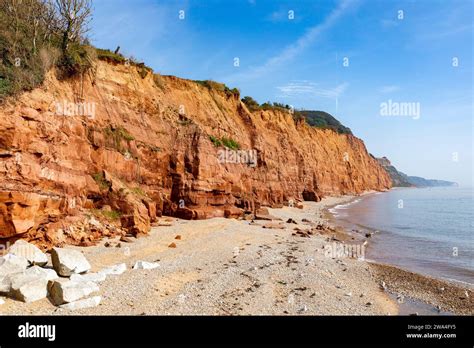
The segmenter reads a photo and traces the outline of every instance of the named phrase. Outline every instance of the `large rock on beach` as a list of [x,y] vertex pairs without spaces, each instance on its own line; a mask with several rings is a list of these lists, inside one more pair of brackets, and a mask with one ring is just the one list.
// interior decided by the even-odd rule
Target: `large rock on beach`
[[90,270],[91,266],[85,257],[82,253],[76,250],[69,249],[53,248],[51,254],[53,266],[57,273],[62,276],[67,277],[71,276],[73,274],[77,274],[84,273]]

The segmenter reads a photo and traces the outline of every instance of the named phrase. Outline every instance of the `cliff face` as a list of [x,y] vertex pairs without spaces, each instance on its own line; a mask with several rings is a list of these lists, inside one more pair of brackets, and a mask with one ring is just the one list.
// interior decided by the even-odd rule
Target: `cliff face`
[[433,179],[427,179],[420,177],[414,176],[410,176],[404,173],[397,170],[386,157],[376,158],[379,163],[386,171],[389,175],[391,179],[393,187],[420,187],[418,188],[427,187],[436,187],[453,186],[457,186],[457,183],[449,181]]
[[[387,190],[392,183],[385,170],[367,152],[363,142],[354,136],[310,127],[304,123],[295,124],[291,114],[281,111],[258,111],[251,114],[237,96],[208,88],[195,82],[171,77],[154,78],[151,73],[142,78],[135,67],[98,62],[94,73],[75,80],[59,81],[51,71],[42,87],[23,94],[0,108],[0,237],[5,240],[21,236],[51,245],[64,243],[87,244],[105,234],[121,233],[125,230],[134,234],[145,233],[157,215],[164,214],[196,219],[217,216],[236,216],[264,205],[276,205],[301,199],[316,200],[325,195],[356,194],[368,190]],[[83,218],[91,212],[109,212],[101,215],[108,216],[115,212],[121,216],[117,229],[106,224],[106,231],[83,224]],[[241,152],[232,152],[219,144],[237,141]]]

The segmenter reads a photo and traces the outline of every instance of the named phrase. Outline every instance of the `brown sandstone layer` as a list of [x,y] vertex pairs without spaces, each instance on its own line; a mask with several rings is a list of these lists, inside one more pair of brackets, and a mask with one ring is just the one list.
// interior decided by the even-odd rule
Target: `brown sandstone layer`
[[[391,187],[391,181],[384,169],[368,153],[363,142],[354,136],[310,127],[303,122],[295,122],[290,112],[264,111],[250,112],[237,96],[211,89],[192,81],[166,76],[156,78],[150,73],[142,79],[135,67],[98,62],[94,73],[74,80],[60,81],[50,71],[43,86],[9,101],[0,108],[0,236],[3,241],[22,237],[46,246],[68,243],[87,245],[104,235],[130,233],[135,235],[148,232],[151,223],[162,214],[197,220],[217,216],[236,217],[264,206],[276,206],[302,200],[318,200],[324,195],[357,194],[367,190],[385,190]],[[224,148],[213,143],[209,137],[234,139],[241,147],[241,161],[231,152],[227,152],[227,160],[222,161]],[[57,111],[85,102],[84,110],[72,110],[75,116],[61,115]],[[107,217],[105,224],[97,224],[91,215],[98,218]]]

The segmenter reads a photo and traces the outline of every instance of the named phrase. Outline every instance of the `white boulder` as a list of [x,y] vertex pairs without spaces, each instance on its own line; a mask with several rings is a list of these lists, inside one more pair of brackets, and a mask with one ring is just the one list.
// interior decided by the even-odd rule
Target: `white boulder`
[[51,280],[48,285],[50,298],[57,305],[74,302],[88,296],[93,293],[99,291],[99,287],[95,283],[91,282],[79,282],[70,280],[68,279],[60,278],[55,280]]
[[9,248],[9,253],[18,256],[22,257],[26,259],[30,265],[36,265],[43,266],[47,264],[48,260],[47,256],[40,249],[34,245],[23,240],[18,240]]
[[47,289],[48,279],[45,277],[40,275],[23,273],[11,276],[11,285],[10,296],[18,300],[28,303],[43,299],[47,297]]
[[54,269],[42,268],[38,266],[34,266],[29,268],[24,271],[24,274],[31,275],[36,275],[41,277],[49,281],[50,280],[57,279],[58,275]]
[[11,274],[14,270],[18,270],[22,271],[26,269],[28,266],[28,262],[26,258],[12,254],[9,253],[0,258],[0,275],[2,275]]
[[155,262],[139,261],[137,261],[133,267],[133,269],[144,269],[142,270],[150,269],[154,269],[160,267],[160,264]]
[[68,277],[73,274],[85,273],[91,269],[91,266],[85,257],[82,253],[76,250],[70,249],[54,248],[51,250],[51,254],[53,266],[57,273],[61,276]]

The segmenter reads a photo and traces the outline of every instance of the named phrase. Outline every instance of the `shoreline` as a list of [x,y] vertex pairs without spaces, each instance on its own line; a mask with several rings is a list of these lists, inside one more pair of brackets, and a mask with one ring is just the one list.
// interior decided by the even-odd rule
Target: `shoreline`
[[[404,307],[404,312],[420,307],[425,307],[424,309],[433,314],[448,315],[458,314],[469,315],[474,314],[473,288],[472,284],[466,283],[461,281],[444,279],[408,270],[398,266],[380,261],[367,259],[364,261],[369,264],[377,280],[385,284],[385,288],[399,303],[400,307]],[[340,204],[336,204],[323,209],[323,213],[325,217],[334,227],[342,229],[351,237],[357,235],[363,239],[360,235],[353,233],[346,228],[341,226],[342,225],[330,210]],[[344,204],[351,204],[356,200],[377,192],[372,191],[354,197],[350,201]],[[368,247],[370,247],[370,239],[365,237]],[[406,302],[411,303],[407,307]]]
[[[400,305],[391,293],[392,289],[409,297],[417,288],[420,292],[440,284],[420,275],[412,275],[407,282],[403,271],[350,257],[331,257],[326,251],[353,239],[346,231],[332,226],[324,216],[324,210],[355,198],[351,196],[325,197],[322,202],[303,202],[303,209],[286,207],[268,210],[274,220],[242,220],[219,218],[204,220],[186,220],[164,217],[157,223],[148,236],[135,239],[130,243],[120,242],[118,238],[104,239],[93,247],[69,247],[83,252],[92,266],[92,272],[121,263],[127,264],[127,271],[120,275],[108,277],[100,286],[101,303],[97,307],[72,311],[57,308],[46,299],[28,304],[4,298],[6,304],[0,305],[0,315],[396,315],[402,313]],[[458,314],[472,314],[472,295],[469,306],[461,301],[449,300],[453,296],[458,296],[458,288],[443,284],[447,288],[443,296],[426,298],[436,305],[440,302],[443,310]],[[131,270],[132,265],[139,260],[160,263],[159,268],[151,270]],[[388,292],[381,288],[382,280]]]

